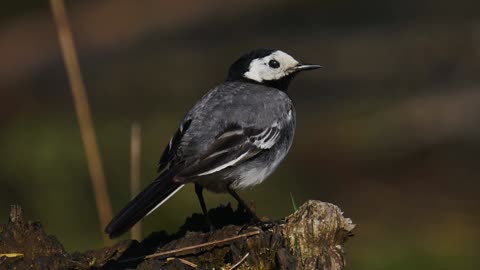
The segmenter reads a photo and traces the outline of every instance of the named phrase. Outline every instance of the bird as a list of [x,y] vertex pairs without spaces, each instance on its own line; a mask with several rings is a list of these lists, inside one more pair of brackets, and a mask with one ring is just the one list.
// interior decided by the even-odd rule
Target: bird
[[320,68],[320,65],[301,63],[285,52],[278,49],[256,49],[241,56],[230,67],[225,81],[207,92],[188,112],[165,148],[158,164],[158,177],[126,205],[111,221],[104,230],[112,239],[123,234],[144,217],[148,215],[164,203],[187,184],[193,184],[204,216],[209,218],[203,194],[204,189],[217,193],[228,193],[236,199],[239,205],[245,209],[253,219],[258,220],[255,214],[237,194],[237,190],[252,187],[261,183],[276,169],[287,154],[292,144],[295,130],[296,116],[295,109],[287,91],[292,80],[300,72]]

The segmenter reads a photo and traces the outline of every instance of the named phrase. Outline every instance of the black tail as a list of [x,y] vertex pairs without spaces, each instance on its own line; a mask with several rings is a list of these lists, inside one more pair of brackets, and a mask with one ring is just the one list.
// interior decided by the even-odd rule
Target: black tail
[[111,239],[119,236],[126,232],[141,219],[163,203],[184,185],[173,181],[173,178],[171,174],[167,173],[162,175],[148,186],[124,207],[110,222],[106,227],[105,231]]

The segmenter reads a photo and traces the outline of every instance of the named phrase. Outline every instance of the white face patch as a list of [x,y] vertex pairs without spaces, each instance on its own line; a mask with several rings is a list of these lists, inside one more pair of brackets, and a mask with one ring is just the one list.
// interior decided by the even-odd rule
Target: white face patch
[[[265,57],[261,58],[255,59],[251,62],[249,66],[249,70],[243,75],[246,78],[259,82],[273,80],[277,80],[290,74],[295,70],[293,68],[300,63],[291,56],[284,52],[278,50]],[[270,66],[269,63],[272,59],[279,63],[279,66],[275,68]]]

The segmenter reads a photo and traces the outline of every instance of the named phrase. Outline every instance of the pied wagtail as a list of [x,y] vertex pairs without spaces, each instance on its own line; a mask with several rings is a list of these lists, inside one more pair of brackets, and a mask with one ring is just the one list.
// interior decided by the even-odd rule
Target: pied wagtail
[[159,176],[120,211],[107,226],[105,231],[112,238],[123,234],[142,218],[152,212],[166,201],[186,184],[193,183],[203,212],[207,217],[207,211],[202,192],[203,188],[219,193],[229,193],[249,212],[252,217],[258,219],[238,195],[235,190],[255,186],[265,180],[276,168],[286,155],[292,143],[295,126],[295,110],[291,100],[286,92],[292,79],[301,71],[316,69],[320,65],[302,64],[286,53],[279,50],[269,49],[257,49],[241,57],[231,65],[226,81],[205,94],[186,115],[161,156],[158,166]]

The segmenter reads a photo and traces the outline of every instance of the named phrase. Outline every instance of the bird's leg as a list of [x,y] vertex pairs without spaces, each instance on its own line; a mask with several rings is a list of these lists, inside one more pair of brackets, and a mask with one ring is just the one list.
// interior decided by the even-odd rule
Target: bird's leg
[[207,208],[205,202],[203,195],[203,188],[200,184],[196,183],[195,184],[195,191],[197,195],[199,201],[208,226],[209,226],[210,230],[213,231],[213,228],[212,223],[208,214]]
[[244,208],[255,222],[260,222],[260,220],[255,213],[243,200],[235,191],[229,187],[228,186],[228,191],[230,195],[236,199],[240,206]]

